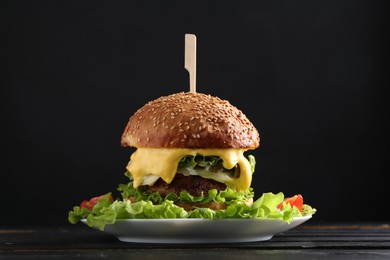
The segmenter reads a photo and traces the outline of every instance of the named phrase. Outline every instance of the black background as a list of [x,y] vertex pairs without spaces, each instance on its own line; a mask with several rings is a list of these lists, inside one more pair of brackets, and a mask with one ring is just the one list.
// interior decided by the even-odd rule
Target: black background
[[129,117],[143,104],[160,96],[189,90],[188,74],[184,68],[184,33],[194,33],[197,37],[197,91],[218,96],[229,101],[244,112],[261,133],[261,147],[248,153],[255,155],[257,162],[253,183],[257,198],[263,192],[284,192],[286,196],[302,193],[306,202],[319,209],[311,223],[354,221],[389,221],[385,177],[388,173],[388,135],[387,90],[388,86],[387,17],[388,10],[384,1],[179,1],[1,1],[1,8],[1,104],[1,203],[0,225],[67,224],[67,212],[81,200],[115,190],[118,184],[128,181],[123,174],[133,148],[120,147],[120,137]]

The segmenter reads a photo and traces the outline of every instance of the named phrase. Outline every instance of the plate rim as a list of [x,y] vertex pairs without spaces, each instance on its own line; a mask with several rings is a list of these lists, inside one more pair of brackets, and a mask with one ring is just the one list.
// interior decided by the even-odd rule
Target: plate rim
[[[278,221],[288,223],[290,223],[301,220],[308,220],[313,217],[311,216],[313,215],[306,215],[308,216],[293,217],[292,221],[290,222],[285,221],[280,219],[272,218],[227,218],[219,219],[197,218],[153,218],[155,219],[149,218],[134,218],[120,219],[116,219],[114,223],[112,224],[106,224],[109,225],[114,225],[118,222],[178,222],[176,221],[185,222],[204,222],[213,221],[217,222],[234,221],[244,221],[242,222],[249,221]],[[83,218],[80,222],[86,223],[87,219]]]
[[[150,219],[118,219],[112,224],[107,224],[102,231],[96,227],[91,227],[105,233],[115,236],[119,241],[135,243],[170,244],[196,244],[235,243],[256,242],[270,240],[275,235],[287,231],[300,225],[310,219],[312,215],[296,217],[290,222],[278,219],[266,218],[236,218],[222,219],[188,218]],[[230,232],[225,232],[226,227],[235,226]],[[88,226],[86,218],[81,221]],[[189,231],[195,233],[185,233]]]

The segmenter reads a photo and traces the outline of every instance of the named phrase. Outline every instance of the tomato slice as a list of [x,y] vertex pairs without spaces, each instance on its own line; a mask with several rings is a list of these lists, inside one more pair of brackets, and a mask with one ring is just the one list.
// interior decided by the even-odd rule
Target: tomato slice
[[[97,203],[100,200],[107,196],[107,194],[103,195],[91,198],[90,200],[85,200],[81,202],[80,207],[81,208],[85,208],[89,210],[92,210],[93,208]],[[112,194],[111,196],[110,194],[110,199],[113,200]]]
[[[299,211],[302,211],[303,203],[303,198],[301,194],[298,194],[294,196],[289,198],[287,198],[283,201],[287,204],[290,204],[292,208],[293,206],[297,207]],[[280,209],[280,211],[283,207],[283,203],[282,203],[278,205],[278,209]]]

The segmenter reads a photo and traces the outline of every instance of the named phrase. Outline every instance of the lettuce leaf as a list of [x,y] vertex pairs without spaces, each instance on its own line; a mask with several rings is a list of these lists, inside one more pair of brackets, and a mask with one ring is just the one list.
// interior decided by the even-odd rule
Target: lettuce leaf
[[178,168],[182,168],[189,167],[194,168],[195,166],[204,167],[214,166],[218,164],[218,162],[222,162],[221,158],[217,156],[204,156],[200,154],[198,154],[195,156],[189,155],[182,158],[179,162]]
[[96,217],[101,222],[95,221],[96,225],[94,226],[100,226],[104,227],[104,225],[110,223],[110,222],[114,223],[115,222],[115,218],[110,220],[107,216],[104,218],[102,217],[102,213],[106,208],[112,204],[111,193],[107,193],[103,198],[99,200],[93,208],[94,209],[90,210],[86,208],[82,208],[79,206],[74,206],[72,211],[69,211],[68,216],[68,221],[73,224],[77,223],[82,219],[88,219]]
[[121,192],[122,198],[128,198],[133,197],[135,201],[150,201],[154,204],[161,204],[163,201],[168,200],[175,202],[194,202],[207,203],[212,201],[217,202],[221,202],[232,203],[235,201],[241,201],[239,202],[247,201],[252,199],[254,195],[252,188],[245,192],[236,192],[229,188],[219,192],[215,189],[209,190],[207,195],[203,194],[200,196],[194,196],[190,194],[186,191],[182,191],[179,195],[172,193],[169,194],[164,197],[158,192],[153,192],[149,190],[142,190],[142,188],[134,188],[132,181],[127,184],[120,184],[117,190]]
[[72,211],[69,211],[68,214],[68,220],[71,224],[75,224],[79,222],[82,219],[87,218],[90,213],[90,211],[89,210],[85,208],[81,208],[78,206],[74,206]]
[[[178,170],[179,173],[190,173],[195,171],[216,172],[214,173],[222,172],[236,178],[239,174],[239,169],[238,164],[231,169],[225,169],[223,166],[223,161],[221,157],[215,156],[205,156],[201,154],[194,155],[196,156],[189,155],[185,156],[179,161]],[[248,161],[251,167],[251,172],[254,173],[255,169],[255,163],[256,165],[255,157],[251,155],[248,156]]]

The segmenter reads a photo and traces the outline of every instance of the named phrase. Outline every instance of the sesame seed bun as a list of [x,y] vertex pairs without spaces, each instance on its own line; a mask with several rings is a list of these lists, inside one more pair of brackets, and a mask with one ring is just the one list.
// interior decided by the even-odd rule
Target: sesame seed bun
[[182,92],[166,96],[161,97],[148,103],[141,108],[130,118],[122,136],[121,142],[122,146],[128,146],[140,148],[207,148],[211,149],[226,148],[256,149],[259,145],[259,135],[257,130],[244,114],[238,109],[227,101],[216,97],[200,93]]

